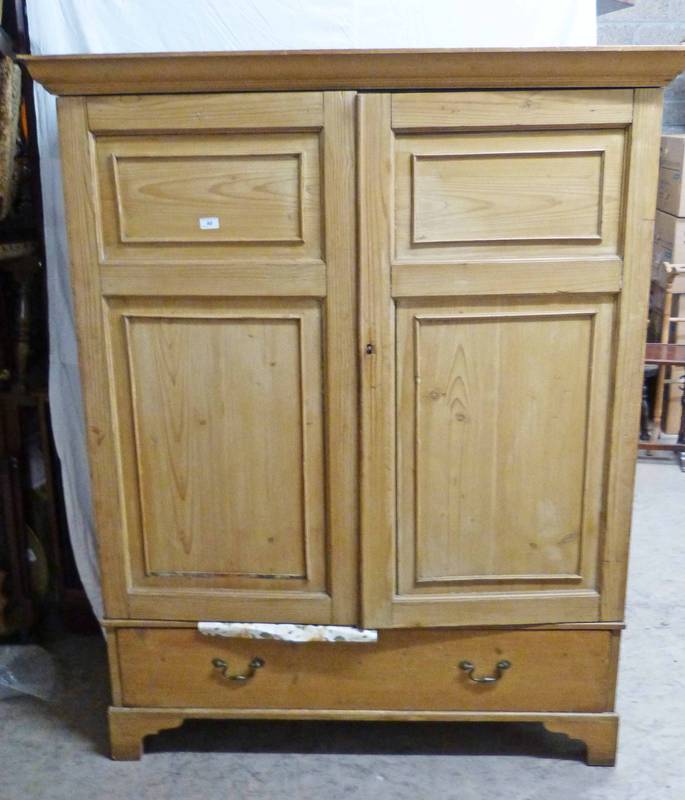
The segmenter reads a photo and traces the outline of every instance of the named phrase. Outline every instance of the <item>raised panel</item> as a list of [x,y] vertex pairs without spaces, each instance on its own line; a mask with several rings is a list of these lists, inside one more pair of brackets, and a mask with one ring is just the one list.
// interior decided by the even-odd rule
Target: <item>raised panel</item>
[[462,303],[402,301],[397,312],[398,370],[397,426],[398,434],[398,595],[454,595],[506,591],[510,596],[548,589],[596,589],[604,455],[603,432],[606,426],[612,309],[611,303],[492,302],[472,300]]
[[113,164],[121,241],[126,243],[143,242],[166,242],[195,243],[199,242],[270,243],[302,242],[302,153],[267,154],[260,155],[184,156],[113,157]]
[[325,509],[323,479],[323,439],[321,313],[317,301],[265,301],[218,300],[116,301],[110,303],[110,341],[118,423],[133,589],[165,586],[325,592]]
[[618,237],[622,187],[624,132],[620,130],[583,131],[558,130],[496,133],[399,133],[394,139],[395,199],[394,218],[396,263],[428,263],[504,259],[529,261],[537,257],[587,257],[618,254]]
[[306,526],[303,499],[304,418],[302,403],[300,352],[301,342],[300,319],[251,317],[207,320],[201,318],[125,316],[139,475],[147,575],[179,574],[265,576],[276,578],[306,578],[305,551]]
[[322,216],[320,161],[320,135],[318,130],[301,132],[217,133],[100,136],[94,139],[99,198],[98,236],[101,262],[111,265],[145,263],[150,265],[215,263],[245,265],[253,262],[313,265],[322,263]]
[[597,150],[474,153],[468,154],[414,155],[412,167],[412,244],[517,241],[549,239],[575,239],[596,240],[600,238],[602,195],[603,151]]
[[[416,427],[415,440],[417,583],[476,580],[580,578],[578,558],[582,504],[582,484],[592,328],[591,314],[541,316],[533,314],[446,317],[414,316],[415,388]],[[559,401],[551,419],[539,413],[547,398],[557,396]],[[549,463],[559,463],[559,469],[549,470]],[[547,352],[540,359],[542,341]],[[400,430],[408,420],[400,416]]]

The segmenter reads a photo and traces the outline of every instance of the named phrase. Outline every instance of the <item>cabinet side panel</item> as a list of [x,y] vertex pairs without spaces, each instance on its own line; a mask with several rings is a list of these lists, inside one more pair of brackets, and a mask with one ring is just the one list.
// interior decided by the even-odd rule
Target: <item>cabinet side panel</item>
[[122,557],[121,512],[118,489],[117,462],[114,449],[109,388],[104,342],[96,239],[96,198],[91,135],[88,130],[86,102],[83,98],[71,97],[58,100],[61,155],[70,257],[70,265],[84,402],[94,512],[98,538],[103,596],[107,616],[120,617],[128,615],[124,562]]
[[603,566],[601,620],[622,620],[625,594],[627,560],[632,507],[645,339],[653,232],[656,202],[663,91],[659,89],[640,89],[635,91],[634,117],[631,133],[627,179],[626,204],[623,229],[624,245],[624,277],[619,309],[614,382],[615,391],[610,434],[610,453]]

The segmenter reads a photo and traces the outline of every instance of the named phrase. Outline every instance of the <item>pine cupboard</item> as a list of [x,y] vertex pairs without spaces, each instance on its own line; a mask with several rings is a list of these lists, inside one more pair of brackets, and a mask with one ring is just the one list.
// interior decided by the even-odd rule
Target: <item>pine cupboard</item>
[[[378,51],[33,57],[24,59],[33,76],[59,97],[58,106],[71,264],[104,595],[113,700],[109,715],[113,758],[140,758],[143,736],[197,717],[538,722],[586,743],[589,764],[612,764],[618,727],[614,696],[623,608],[659,146],[662,87],[685,66],[684,47],[515,51]],[[377,644],[220,639],[200,635],[196,623],[209,620],[360,626],[379,629]]]

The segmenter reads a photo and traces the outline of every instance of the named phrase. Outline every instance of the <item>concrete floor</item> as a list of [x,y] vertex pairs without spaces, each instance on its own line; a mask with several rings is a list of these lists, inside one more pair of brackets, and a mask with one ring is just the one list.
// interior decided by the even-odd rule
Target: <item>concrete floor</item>
[[26,697],[0,702],[0,800],[130,800],[201,800],[255,798],[298,800],[343,798],[477,800],[681,800],[685,795],[685,592],[685,476],[673,464],[639,463],[635,508],[627,631],[623,641],[618,706],[622,721],[617,768],[588,768],[581,761],[582,746],[534,725],[497,725],[296,723],[194,721],[150,739],[142,762],[118,763],[108,760],[105,712],[108,700],[104,647],[98,638],[70,638],[53,645],[64,676],[65,689],[58,703],[51,705]]

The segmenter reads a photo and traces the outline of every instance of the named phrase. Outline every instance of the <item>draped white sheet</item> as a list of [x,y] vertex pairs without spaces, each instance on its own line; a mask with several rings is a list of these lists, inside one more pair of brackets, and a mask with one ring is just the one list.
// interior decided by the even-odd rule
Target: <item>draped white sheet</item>
[[197,629],[201,634],[209,636],[217,636],[229,638],[270,639],[295,643],[320,642],[374,643],[378,641],[378,631],[371,629],[363,629],[347,626],[325,625],[314,625],[283,623],[257,623],[201,621],[197,623]]
[[[596,43],[596,0],[486,0],[480,4],[468,0],[223,0],[27,0],[32,53],[40,54],[283,49],[590,46]],[[97,564],[70,289],[54,99],[37,86],[36,100],[45,221],[50,342],[50,397],[56,446],[61,462],[70,535],[79,572],[96,614],[103,617]]]

